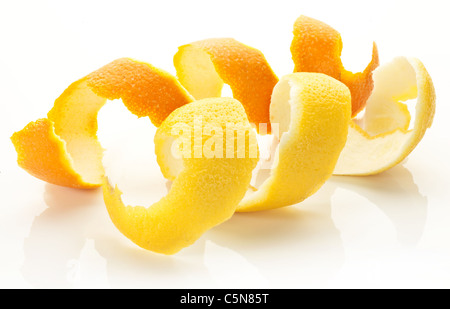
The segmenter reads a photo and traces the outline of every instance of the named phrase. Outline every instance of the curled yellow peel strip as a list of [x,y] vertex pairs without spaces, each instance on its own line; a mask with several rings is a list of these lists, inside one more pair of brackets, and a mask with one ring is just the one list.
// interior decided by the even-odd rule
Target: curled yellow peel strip
[[[334,174],[339,175],[369,175],[379,173],[388,169],[403,161],[417,145],[423,137],[427,129],[431,126],[435,111],[435,91],[431,78],[424,66],[419,60],[412,58],[399,57],[379,68],[374,73],[374,89],[367,103],[366,111],[362,120],[362,127],[352,120],[349,131],[348,140],[342,152],[335,169]],[[410,115],[405,105],[400,101],[417,98],[415,109],[415,117],[413,128],[409,130]]]
[[348,125],[351,115],[351,97],[348,88],[340,82],[324,74],[316,73],[295,73],[284,76],[274,88],[270,108],[270,115],[272,126],[279,124],[279,144],[275,154],[275,159],[269,176],[261,185],[258,190],[247,195],[240,203],[237,211],[243,212],[256,211],[277,208],[292,205],[302,201],[317,191],[332,174],[340,153],[346,142],[348,131]]
[[14,134],[11,138],[18,155],[18,164],[28,172],[38,178],[53,184],[77,188],[93,188],[101,186],[104,173],[102,163],[103,150],[97,139],[97,116],[98,112],[108,99],[112,100],[121,98],[126,107],[134,114],[140,117],[147,116],[157,127],[175,109],[194,100],[192,97],[172,75],[148,64],[127,58],[122,58],[112,62],[70,85],[55,102],[47,117],[30,123],[22,130]]
[[258,50],[230,38],[217,38],[199,41],[179,47],[179,51],[174,56],[174,65],[177,72],[177,76],[184,87],[197,99],[212,97],[220,97],[222,88],[224,83],[228,84],[233,92],[233,96],[243,104],[251,123],[256,125],[259,131],[259,124],[268,125],[267,129],[263,128],[266,132],[259,133],[270,133],[269,109],[271,93],[278,79],[267,62],[263,54]]
[[[155,136],[155,150],[158,160],[166,177],[174,179],[169,194],[148,208],[140,206],[126,206],[122,203],[120,190],[107,183],[104,189],[104,199],[112,221],[121,232],[140,247],[163,254],[173,254],[194,242],[207,230],[231,217],[247,189],[252,176],[252,172],[258,160],[256,137],[252,129],[242,105],[236,100],[229,98],[215,98],[196,101],[174,111],[159,127]],[[246,148],[241,154],[235,145],[237,138],[233,132],[244,133]],[[174,151],[180,145],[175,143],[179,138],[184,141],[182,155],[178,157]],[[225,138],[227,130],[231,130],[232,134]],[[257,149],[252,154],[251,149]]]

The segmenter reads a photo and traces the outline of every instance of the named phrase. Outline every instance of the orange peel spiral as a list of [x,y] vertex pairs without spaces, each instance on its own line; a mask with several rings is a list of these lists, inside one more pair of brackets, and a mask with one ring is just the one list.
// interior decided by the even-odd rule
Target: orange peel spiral
[[177,76],[184,87],[197,99],[221,96],[221,91],[224,83],[229,85],[233,93],[233,97],[242,103],[251,122],[259,130],[261,124],[267,125],[266,132],[259,133],[271,133],[270,125],[269,108],[272,89],[279,80],[272,70],[262,52],[230,38],[215,38],[195,42],[181,46],[174,56],[174,65],[177,72]]
[[316,72],[326,74],[344,83],[350,90],[352,97],[352,116],[355,117],[360,111],[364,109],[366,102],[372,91],[373,87],[372,72],[379,64],[378,50],[376,44],[373,42],[372,60],[363,72],[355,73],[345,70],[341,60],[341,54],[343,45],[340,33],[328,25],[318,20],[305,16],[300,16],[294,24],[294,37],[291,46],[291,50],[292,56],[295,66],[294,72]]
[[34,176],[49,183],[68,187],[89,189],[101,186],[104,173],[102,163],[103,150],[96,136],[98,126],[97,121],[98,112],[108,99],[112,100],[121,98],[126,107],[134,114],[140,117],[148,116],[152,122],[157,126],[175,109],[194,100],[192,96],[184,89],[174,76],[149,64],[128,58],[122,58],[114,61],[71,84],[56,100],[53,107],[45,118],[30,123],[22,130],[13,134],[11,138],[18,155],[18,165]]

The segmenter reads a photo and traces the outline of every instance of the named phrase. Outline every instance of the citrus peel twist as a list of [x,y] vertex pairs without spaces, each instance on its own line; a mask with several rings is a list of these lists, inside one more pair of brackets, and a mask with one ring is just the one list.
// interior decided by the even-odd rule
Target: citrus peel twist
[[[291,45],[291,50],[296,72],[320,72],[331,76],[342,82],[349,87],[352,97],[352,118],[364,113],[360,119],[350,122],[349,133],[346,145],[341,154],[334,172],[335,175],[373,175],[384,171],[396,165],[404,160],[418,144],[423,137],[427,128],[431,126],[435,111],[435,91],[431,78],[422,63],[417,59],[408,59],[400,57],[389,63],[379,67],[378,51],[375,42],[373,46],[372,59],[364,71],[355,74],[346,70],[343,66],[340,57],[342,49],[342,42],[340,34],[330,26],[322,22],[306,16],[299,16],[294,25],[294,38]],[[411,116],[406,105],[402,101],[417,98],[414,127],[409,129]]]
[[[261,52],[233,39],[209,39],[181,46],[173,59],[178,78],[148,64],[127,58],[118,59],[70,85],[56,101],[48,116],[31,123],[11,137],[18,155],[18,164],[32,175],[53,184],[86,189],[102,186],[105,203],[112,221],[121,232],[140,247],[164,254],[173,254],[194,242],[207,230],[231,217],[234,212],[249,212],[282,207],[299,203],[317,191],[331,175],[367,175],[379,173],[400,163],[418,144],[432,123],[435,111],[435,94],[432,80],[420,60],[401,57],[379,68],[378,51],[374,42],[371,61],[364,71],[355,74],[344,69],[340,58],[342,46],[340,34],[328,25],[303,15],[295,23],[291,51],[295,66],[294,72],[278,80]],[[103,150],[97,138],[97,114],[106,101],[120,98],[131,112],[139,117],[148,117],[158,129],[154,139],[157,161],[164,176],[173,182],[168,195],[149,207],[123,205],[121,189],[109,183],[102,166]],[[252,124],[260,134],[272,133],[278,145],[272,157],[274,161],[264,181],[255,188],[250,182],[260,156]],[[412,117],[403,101],[417,98],[413,127],[409,128]],[[220,98],[223,83],[230,84],[234,98]]]
[[93,188],[101,186],[104,173],[102,162],[103,150],[96,136],[98,127],[97,120],[97,113],[107,101],[121,98],[126,107],[134,114],[140,117],[147,116],[157,127],[175,109],[194,100],[190,94],[184,89],[174,76],[149,64],[126,58],[122,58],[114,61],[71,84],[56,100],[53,107],[45,118],[30,123],[22,130],[14,134],[11,138],[18,155],[18,164],[29,173],[40,179],[53,184],[76,188]]
[[[426,131],[432,124],[435,112],[435,103],[436,97],[434,88],[431,78],[422,62],[414,58],[397,57],[391,62],[379,67],[374,73],[375,88],[368,101],[365,113],[361,121],[361,126],[353,120],[350,124],[349,134],[347,143],[340,156],[334,174],[339,175],[370,175],[382,172],[396,165],[404,160],[420,142]],[[400,101],[417,99],[415,105],[415,117],[413,128],[409,130],[409,124],[411,116],[405,104]]]
[[336,163],[347,139],[349,121],[351,114],[351,96],[347,87],[340,82],[324,74],[316,73],[295,73],[283,76],[279,83],[275,86],[270,107],[270,117],[272,124],[279,125],[279,133],[277,139],[279,143],[274,155],[275,159],[268,178],[262,183],[256,192],[252,192],[242,199],[237,211],[244,212],[272,209],[292,205],[302,201],[317,191],[332,174]]
[[372,91],[373,87],[372,72],[379,64],[379,60],[377,46],[373,42],[372,60],[363,72],[353,73],[345,69],[340,58],[343,45],[340,33],[328,25],[315,19],[305,16],[300,16],[294,24],[294,37],[291,46],[292,59],[293,59],[295,66],[294,72],[316,72],[326,74],[344,83],[350,90],[352,97],[352,116],[355,117],[360,111],[364,109],[366,102]]
[[[125,206],[121,199],[121,192],[107,183],[104,189],[104,199],[112,221],[121,232],[138,245],[146,249],[165,254],[172,254],[193,243],[207,230],[231,217],[234,213],[239,202],[245,194],[252,176],[252,171],[258,162],[258,157],[256,137],[248,120],[244,109],[238,101],[230,98],[214,98],[200,100],[184,106],[174,111],[159,127],[155,136],[155,150],[159,163],[163,169],[174,160],[180,160],[180,168],[170,174],[173,181],[169,194],[148,208],[140,206]],[[234,147],[237,138],[234,133],[225,138],[227,129],[233,132],[246,132],[244,139],[246,148],[240,156],[239,149]],[[183,154],[178,158],[173,156],[173,145],[179,137],[185,142]],[[216,141],[216,150],[221,142],[222,155],[210,156],[205,150],[211,148],[208,143],[212,138]],[[187,132],[189,138],[183,139]],[[195,146],[200,146],[200,152]],[[252,156],[252,149],[256,149]]]
[[[255,125],[259,134],[271,133],[269,113],[270,100],[273,88],[278,81],[278,79],[267,62],[262,52],[230,38],[215,38],[194,42],[180,47],[174,58],[174,65],[177,72],[177,76],[184,87],[197,99],[213,97],[220,97],[224,82],[229,85],[233,93],[233,97],[242,103],[247,113],[250,122]],[[267,127],[260,128],[260,124]]]

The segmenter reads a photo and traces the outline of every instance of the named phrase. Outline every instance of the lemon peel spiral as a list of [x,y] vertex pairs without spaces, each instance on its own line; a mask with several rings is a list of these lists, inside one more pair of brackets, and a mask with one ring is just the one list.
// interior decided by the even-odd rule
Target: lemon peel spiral
[[[152,251],[165,254],[173,254],[195,242],[204,232],[230,218],[234,213],[239,202],[245,194],[252,176],[252,172],[258,160],[258,152],[252,154],[251,148],[257,147],[255,134],[252,130],[244,109],[238,101],[230,98],[214,98],[200,100],[186,105],[174,111],[159,127],[155,136],[155,151],[159,163],[163,170],[165,166],[171,171],[170,176],[173,180],[169,193],[159,201],[149,207],[137,206],[126,206],[122,203],[120,188],[111,186],[107,181],[103,189],[105,202],[112,221],[121,232],[139,246]],[[204,152],[198,152],[194,145],[198,144],[205,148],[212,136],[209,128],[214,127],[216,131],[229,129],[231,123],[233,131],[245,132],[246,150],[243,155],[239,155],[239,149],[234,149],[237,137],[233,134],[229,139],[223,138],[216,139],[216,143],[222,143],[223,154],[210,156]],[[192,146],[179,157],[172,152],[179,132],[177,126],[182,124],[184,130],[190,130],[190,136],[186,142]],[[174,160],[180,160],[180,169],[173,170],[172,165]],[[233,157],[226,155],[228,147],[233,147]],[[202,123],[198,126],[197,120],[201,116]]]

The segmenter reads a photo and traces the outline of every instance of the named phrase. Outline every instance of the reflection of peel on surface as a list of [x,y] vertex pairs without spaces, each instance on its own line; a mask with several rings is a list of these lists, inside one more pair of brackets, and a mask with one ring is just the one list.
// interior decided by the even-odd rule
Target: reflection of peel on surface
[[176,108],[194,100],[172,75],[148,64],[125,58],[114,61],[70,85],[56,101],[47,118],[28,124],[23,130],[16,133],[11,137],[18,154],[18,164],[28,172],[38,178],[53,184],[78,188],[92,188],[101,186],[104,171],[101,161],[103,154],[103,150],[97,139],[97,114],[107,99],[112,100],[121,98],[125,105],[131,112],[139,117],[148,116],[157,127]]
[[[375,88],[369,99],[363,119],[363,128],[351,121],[347,143],[342,152],[334,172],[337,175],[367,175],[379,173],[392,167],[404,160],[418,144],[432,123],[435,111],[435,92],[431,78],[420,60],[400,57],[376,70],[374,74]],[[413,99],[417,95],[415,118],[413,128],[408,130],[410,116],[408,110],[399,100]]]
[[[138,245],[146,249],[165,254],[173,254],[195,242],[205,231],[223,222],[232,216],[249,185],[253,169],[258,161],[258,157],[252,158],[247,150],[245,158],[223,156],[219,158],[196,157],[192,154],[187,158],[180,158],[182,168],[168,172],[173,180],[169,193],[158,202],[149,207],[135,206],[125,206],[121,199],[121,192],[117,187],[113,187],[107,182],[104,187],[104,197],[107,208],[113,222],[122,233]],[[176,159],[172,158],[171,147],[166,144],[175,142],[172,129],[177,123],[184,123],[193,130],[202,129],[209,124],[219,125],[225,128],[228,123],[242,123],[241,129],[254,135],[242,105],[236,100],[228,98],[215,98],[200,100],[184,106],[174,111],[160,126],[155,136],[155,151],[162,170]],[[203,128],[195,128],[195,119],[201,114],[203,121]],[[203,133],[200,137],[201,146],[205,144],[211,137]],[[248,137],[249,142],[257,139]],[[193,146],[192,151],[196,152]]]
[[261,185],[256,192],[251,192],[240,203],[238,210],[243,212],[263,210],[293,205],[302,201],[317,191],[331,175],[341,151],[345,144],[347,136],[351,110],[351,99],[349,90],[344,84],[324,74],[312,73],[295,73],[284,76],[274,88],[270,110],[271,122],[279,124],[280,140],[278,148],[275,152],[273,165],[269,176]]
[[[251,264],[258,270],[259,276],[254,279],[263,277],[270,281],[270,288],[288,288],[293,286],[309,288],[314,287],[320,288],[328,284],[344,263],[345,256],[340,235],[331,218],[329,200],[317,202],[317,194],[301,207],[288,207],[252,213],[251,215],[238,213],[226,222],[208,232],[205,238],[221,246],[234,251]],[[255,286],[261,285],[265,281],[259,281]],[[244,271],[243,276],[250,274]]]
[[[419,192],[418,186],[415,182],[411,173],[404,165],[398,165],[388,171],[369,177],[340,177],[336,176],[330,179],[321,195],[331,197],[337,189],[342,189],[349,190],[354,195],[358,195],[370,203],[373,204],[387,217],[394,227],[397,233],[395,242],[404,247],[413,247],[418,244],[424,232],[425,225],[427,218],[428,198]],[[343,218],[349,215],[344,213]]]
[[90,232],[90,227],[95,226],[102,230],[105,222],[109,223],[102,210],[96,206],[103,201],[97,190],[75,190],[46,183],[42,204],[45,210],[36,212],[35,216],[29,230],[29,234],[23,239],[23,251],[24,257],[21,272],[23,277],[33,288],[74,288],[74,283],[70,276],[75,271],[73,262],[79,260],[82,249],[86,244],[87,238],[92,236]]

